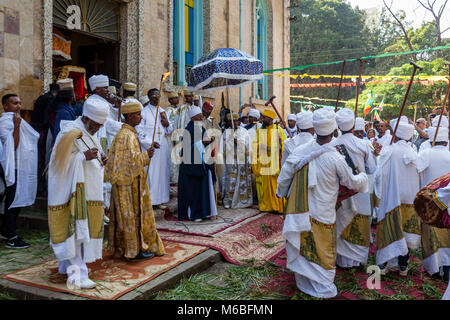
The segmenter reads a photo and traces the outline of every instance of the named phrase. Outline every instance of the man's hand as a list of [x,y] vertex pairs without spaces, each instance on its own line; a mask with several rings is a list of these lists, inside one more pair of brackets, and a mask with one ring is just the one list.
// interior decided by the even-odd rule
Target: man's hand
[[102,154],[101,156],[101,160],[103,164],[104,167],[109,159],[106,155]]
[[375,142],[373,145],[374,149],[374,154],[377,158],[379,156],[381,151],[382,147],[379,143]]
[[85,152],[84,153],[86,160],[89,161],[94,159],[98,157],[98,149],[96,148],[92,148]]
[[20,127],[20,125],[22,118],[20,117],[20,113],[14,113],[14,115],[13,119],[14,125],[16,128],[19,127]]
[[160,149],[160,144],[158,142],[154,142],[153,145],[154,148],[156,149]]
[[152,158],[154,154],[155,150],[155,147],[152,147],[147,150],[147,151],[149,158]]
[[168,122],[167,117],[164,111],[163,113],[162,111],[161,116],[161,124],[166,128],[170,125],[169,120]]

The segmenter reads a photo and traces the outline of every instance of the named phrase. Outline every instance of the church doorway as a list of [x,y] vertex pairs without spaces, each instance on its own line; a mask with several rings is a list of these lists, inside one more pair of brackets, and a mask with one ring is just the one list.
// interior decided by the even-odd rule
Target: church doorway
[[73,78],[77,99],[82,99],[88,91],[87,79],[94,74],[105,74],[111,79],[119,80],[119,63],[120,59],[119,30],[120,4],[109,0],[53,0],[53,81],[66,77]]

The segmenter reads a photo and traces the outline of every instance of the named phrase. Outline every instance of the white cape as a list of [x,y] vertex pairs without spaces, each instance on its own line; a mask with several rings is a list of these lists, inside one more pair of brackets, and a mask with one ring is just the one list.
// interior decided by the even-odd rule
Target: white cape
[[10,208],[31,206],[34,202],[36,197],[37,187],[38,144],[39,135],[23,118],[20,125],[20,139],[18,147],[16,151],[14,149],[14,139],[13,135],[14,129],[14,123],[13,121],[14,113],[10,112],[5,112],[0,118],[0,138],[3,151],[1,155],[0,162],[4,171],[6,183],[8,187],[16,183],[15,171],[17,170],[17,184],[15,196]]

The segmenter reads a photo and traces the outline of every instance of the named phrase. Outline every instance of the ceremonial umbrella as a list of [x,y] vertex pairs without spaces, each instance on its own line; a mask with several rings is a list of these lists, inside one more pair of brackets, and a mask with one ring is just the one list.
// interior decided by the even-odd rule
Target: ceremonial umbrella
[[233,48],[221,48],[207,54],[202,57],[195,66],[191,69],[188,80],[189,90],[196,91],[202,90],[207,91],[213,91],[226,88],[240,87],[252,82],[264,79],[263,70],[263,63],[259,60],[247,53]]

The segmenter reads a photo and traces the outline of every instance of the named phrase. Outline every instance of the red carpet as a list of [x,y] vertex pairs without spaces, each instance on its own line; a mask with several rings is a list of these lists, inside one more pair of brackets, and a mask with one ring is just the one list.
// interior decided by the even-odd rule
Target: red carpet
[[284,241],[281,234],[283,226],[283,217],[278,215],[268,214],[262,214],[254,219],[250,219],[241,225],[234,229],[213,237],[203,237],[163,231],[159,231],[161,238],[167,240],[209,247],[222,253],[225,259],[231,263],[236,264],[242,264],[249,260],[253,260],[257,263],[261,263],[278,255],[284,248]]

